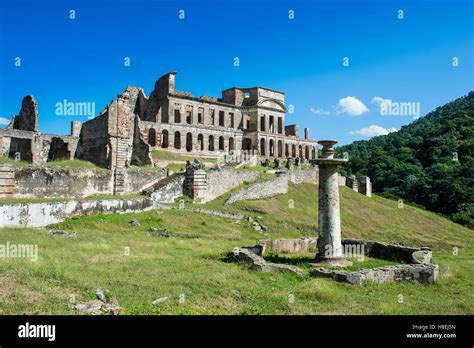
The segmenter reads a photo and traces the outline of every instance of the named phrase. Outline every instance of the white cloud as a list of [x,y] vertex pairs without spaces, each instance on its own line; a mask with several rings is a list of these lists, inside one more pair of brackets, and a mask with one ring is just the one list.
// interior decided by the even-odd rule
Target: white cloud
[[318,115],[329,115],[330,113],[330,112],[323,109],[317,108],[319,109],[311,108],[310,107],[310,111],[315,114]]
[[367,137],[379,136],[380,135],[385,135],[389,133],[397,131],[397,129],[395,128],[389,128],[387,129],[380,126],[374,125],[370,125],[369,127],[363,128],[360,129],[355,131],[351,131],[349,134],[359,135]]
[[374,96],[370,102],[376,104],[380,106],[385,105],[389,105],[393,102],[392,101],[391,99],[386,99],[381,97],[375,96]]
[[11,121],[5,118],[1,117],[0,118],[0,125],[4,125],[7,126],[10,122]]
[[382,114],[384,114],[384,112],[385,110],[385,114],[387,110],[389,110],[392,103],[392,100],[383,98],[382,97],[374,96],[371,101],[371,103],[377,104],[379,107],[381,115]]
[[351,96],[348,96],[344,98],[340,98],[338,106],[336,108],[336,113],[338,114],[345,113],[351,116],[357,116],[369,111],[365,104],[355,97]]

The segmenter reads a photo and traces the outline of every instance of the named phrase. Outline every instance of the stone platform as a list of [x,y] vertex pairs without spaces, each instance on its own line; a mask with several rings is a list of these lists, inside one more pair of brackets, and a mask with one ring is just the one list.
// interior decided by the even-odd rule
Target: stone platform
[[[439,266],[432,263],[432,250],[426,247],[417,248],[366,240],[344,239],[342,243],[344,250],[362,251],[364,256],[388,260],[397,260],[405,263],[368,269],[363,269],[355,271],[349,271],[315,266],[310,272],[311,277],[329,278],[351,284],[360,285],[368,281],[373,281],[379,283],[385,283],[403,281],[414,281],[431,284],[435,283],[439,276]],[[317,238],[302,238],[300,239],[283,239],[259,241],[255,246],[235,248],[230,254],[229,259],[234,262],[242,262],[251,263],[251,268],[269,272],[274,271],[289,271],[300,275],[304,272],[299,268],[291,265],[267,262],[264,258],[265,251],[269,249],[276,253],[290,254],[300,252],[311,252],[317,247]]]

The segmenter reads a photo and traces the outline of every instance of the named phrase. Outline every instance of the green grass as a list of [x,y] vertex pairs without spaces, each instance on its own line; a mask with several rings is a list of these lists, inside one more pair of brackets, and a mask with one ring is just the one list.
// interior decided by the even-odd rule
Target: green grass
[[196,159],[201,161],[214,163],[218,162],[216,158],[209,158],[197,156],[187,155],[182,154],[164,150],[152,150],[152,158],[154,159],[172,161],[184,161]]
[[77,159],[71,160],[61,160],[51,161],[44,163],[40,165],[34,165],[30,162],[21,160],[22,161],[17,161],[11,158],[4,156],[0,156],[0,161],[12,164],[18,166],[28,166],[47,167],[51,167],[74,168],[81,168],[101,170],[107,170],[98,166],[91,162]]
[[74,168],[98,169],[104,170],[106,170],[105,169],[98,166],[91,162],[82,160],[75,159],[73,160],[60,160],[47,162],[41,165],[44,167],[55,167]]
[[15,160],[15,159],[5,156],[0,156],[0,162],[6,162],[6,163],[15,165],[20,166],[26,166],[31,165],[31,163],[27,161],[22,160],[18,161]]
[[[72,314],[69,304],[70,296],[74,295],[78,301],[93,299],[95,286],[106,289],[117,298],[125,314],[474,314],[473,283],[474,275],[473,258],[474,254],[472,231],[435,214],[406,205],[399,210],[396,202],[375,196],[371,199],[345,188],[341,188],[341,211],[343,238],[365,238],[388,242],[398,242],[412,246],[432,246],[434,263],[440,264],[440,281],[433,285],[410,283],[376,284],[370,283],[359,286],[336,282],[330,279],[311,279],[306,275],[302,277],[286,273],[267,273],[251,270],[244,265],[225,262],[225,255],[236,246],[253,245],[258,239],[295,238],[315,235],[317,212],[317,189],[315,185],[304,184],[296,186],[291,185],[289,194],[263,200],[238,202],[225,208],[222,204],[225,196],[204,206],[258,216],[269,227],[268,236],[257,233],[245,220],[238,224],[233,220],[179,210],[164,210],[161,214],[151,211],[142,213],[89,216],[73,218],[56,225],[54,228],[77,232],[77,239],[55,237],[47,233],[47,229],[15,228],[0,229],[0,243],[30,243],[38,245],[39,257],[37,262],[21,259],[0,259],[0,314]],[[171,238],[153,237],[148,234],[149,227],[171,230]],[[365,259],[364,266],[386,265],[387,261]],[[165,296],[170,299],[159,305],[153,305],[151,301]],[[141,226],[134,227],[129,223],[132,218],[137,218]],[[130,248],[130,256],[124,255],[125,248]],[[458,255],[453,254],[453,246],[458,248]],[[400,293],[404,299],[403,303],[398,302]],[[178,301],[184,293],[184,304]]]
[[139,198],[145,196],[139,193],[122,195],[105,194],[101,194],[91,195],[86,197],[80,198],[20,198],[6,198],[0,200],[0,204],[21,203],[33,203],[56,202],[62,202],[74,200],[79,201],[95,200],[114,199],[122,199]]

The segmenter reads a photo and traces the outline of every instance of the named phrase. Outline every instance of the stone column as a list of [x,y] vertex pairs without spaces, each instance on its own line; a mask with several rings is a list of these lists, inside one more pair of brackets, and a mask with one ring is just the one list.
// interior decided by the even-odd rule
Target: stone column
[[317,143],[323,145],[322,154],[321,158],[313,161],[319,166],[319,190],[318,201],[319,205],[318,212],[318,243],[317,241],[318,252],[316,256],[316,262],[323,262],[338,266],[348,266],[352,263],[343,259],[343,251],[341,241],[340,213],[337,166],[347,161],[343,159],[334,159],[334,152],[333,145],[338,142],[331,140],[322,140]]

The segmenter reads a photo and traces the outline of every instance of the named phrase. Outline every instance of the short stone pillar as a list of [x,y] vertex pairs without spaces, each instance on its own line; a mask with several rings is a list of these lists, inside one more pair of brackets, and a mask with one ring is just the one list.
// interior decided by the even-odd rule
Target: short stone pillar
[[367,197],[371,197],[372,193],[372,184],[370,178],[366,176],[362,176],[359,178],[358,185],[358,192],[363,194],[367,196]]
[[2,162],[0,165],[0,198],[14,198],[15,178],[15,170],[13,166],[7,163]]
[[353,191],[358,192],[358,183],[356,177],[354,175],[346,177],[346,186],[352,189]]
[[207,192],[207,174],[204,170],[200,169],[193,169],[192,167],[188,167],[185,174],[185,194],[193,198],[194,203],[205,203],[205,200]]
[[317,241],[318,252],[316,256],[316,262],[323,262],[338,266],[348,266],[353,264],[343,258],[343,250],[341,240],[340,212],[339,197],[339,176],[337,172],[337,166],[347,161],[344,159],[334,159],[334,152],[333,145],[337,143],[335,140],[322,140],[317,143],[323,145],[322,153],[322,157],[313,161],[319,166],[318,225],[318,243]]

